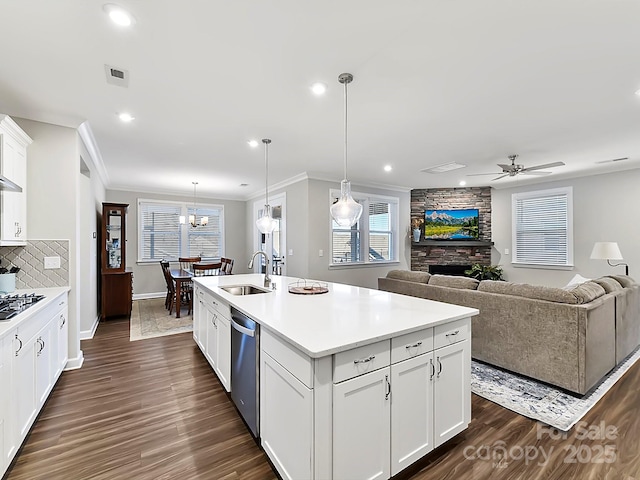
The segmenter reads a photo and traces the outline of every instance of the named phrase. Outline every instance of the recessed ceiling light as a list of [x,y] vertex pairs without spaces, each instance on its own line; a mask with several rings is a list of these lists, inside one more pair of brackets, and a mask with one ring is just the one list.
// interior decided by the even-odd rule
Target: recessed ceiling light
[[384,171],[388,172],[392,171],[392,167],[391,165],[387,165],[385,166],[384,167]]
[[135,23],[135,19],[131,14],[121,7],[117,5],[113,4],[104,4],[103,9],[109,16],[111,20],[115,23],[120,26],[128,27]]
[[129,113],[123,112],[124,113],[120,113],[118,116],[121,121],[125,123],[128,123],[134,120],[136,118]]
[[640,89],[639,89],[635,91],[635,94],[639,96],[640,96]]
[[258,147],[259,144],[257,140],[250,140],[246,143],[252,148],[254,148]]
[[312,92],[316,95],[322,95],[326,92],[327,88],[327,85],[321,82],[315,82],[311,87]]
[[466,185],[466,181],[462,180],[459,182],[459,186],[464,186]]

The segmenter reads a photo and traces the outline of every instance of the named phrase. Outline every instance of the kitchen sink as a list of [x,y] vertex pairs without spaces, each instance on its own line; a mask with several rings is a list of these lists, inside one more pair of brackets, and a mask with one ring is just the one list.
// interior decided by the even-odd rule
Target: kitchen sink
[[261,288],[251,285],[234,285],[236,286],[231,286],[219,287],[227,292],[234,295],[251,295],[256,294],[267,293],[271,291],[266,289]]

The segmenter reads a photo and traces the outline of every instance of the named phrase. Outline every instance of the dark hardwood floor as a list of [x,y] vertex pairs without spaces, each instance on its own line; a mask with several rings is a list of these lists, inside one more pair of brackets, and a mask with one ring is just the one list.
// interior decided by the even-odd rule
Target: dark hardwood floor
[[[7,475],[6,480],[163,479],[276,479],[266,456],[253,440],[220,383],[188,333],[129,343],[129,320],[113,320],[101,323],[94,339],[81,342],[86,364],[80,370],[64,372]],[[538,423],[516,414],[474,395],[472,401],[472,421],[468,430],[432,453],[398,478],[426,479],[563,479],[640,480],[640,366],[638,362],[580,423],[565,435],[548,430]]]

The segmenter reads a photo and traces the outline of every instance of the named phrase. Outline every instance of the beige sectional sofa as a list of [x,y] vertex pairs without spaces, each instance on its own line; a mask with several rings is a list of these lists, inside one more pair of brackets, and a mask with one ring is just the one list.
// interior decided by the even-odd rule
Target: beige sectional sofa
[[378,289],[454,304],[477,308],[481,313],[472,318],[472,356],[476,359],[552,384],[573,392],[584,394],[640,344],[640,287],[628,276],[605,277],[583,283],[569,290],[558,288],[485,280],[481,282],[471,278],[395,270],[378,279]]

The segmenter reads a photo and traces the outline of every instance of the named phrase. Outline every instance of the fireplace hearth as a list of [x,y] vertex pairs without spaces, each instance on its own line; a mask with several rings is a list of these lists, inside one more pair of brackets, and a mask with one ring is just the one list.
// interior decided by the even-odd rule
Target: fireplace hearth
[[445,265],[431,264],[428,266],[430,274],[453,275],[458,276],[465,276],[464,271],[472,269],[472,265],[468,264],[447,264]]

